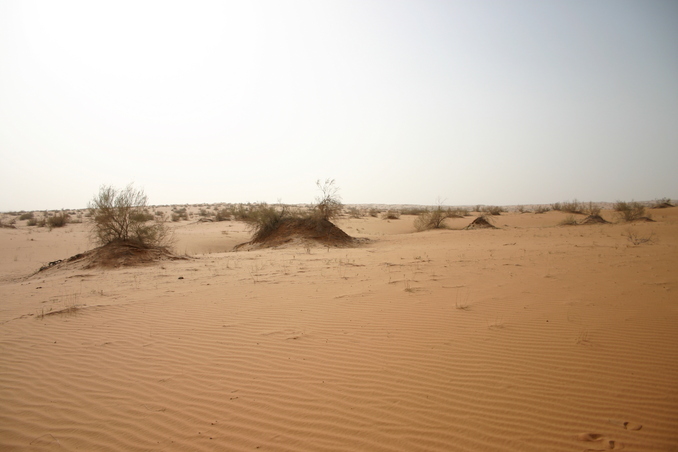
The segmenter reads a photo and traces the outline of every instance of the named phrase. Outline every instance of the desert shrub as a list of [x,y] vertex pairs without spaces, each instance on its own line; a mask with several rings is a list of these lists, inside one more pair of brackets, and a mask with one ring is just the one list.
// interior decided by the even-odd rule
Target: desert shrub
[[130,219],[133,221],[138,222],[143,222],[152,221],[156,218],[153,215],[145,212],[135,212],[130,215]]
[[614,205],[614,210],[617,211],[617,215],[620,220],[626,222],[630,222],[638,220],[642,218],[646,218],[645,211],[645,206],[638,202],[631,202],[617,201]]
[[475,212],[481,213],[483,210],[483,206],[481,205],[476,205],[473,210]]
[[574,215],[569,215],[559,223],[560,225],[569,226],[573,226],[578,224],[576,219],[575,219]]
[[601,207],[593,203],[594,202],[589,202],[588,204],[583,206],[583,212],[588,215],[595,216],[599,216],[601,212]]
[[661,199],[657,199],[652,203],[651,208],[659,209],[660,208],[664,208],[675,207],[672,203],[670,198],[659,198]]
[[376,218],[381,213],[379,209],[374,208],[370,208],[372,209],[369,209],[368,213],[371,217],[375,217]]
[[259,203],[251,206],[248,210],[248,214],[245,218],[245,222],[251,230],[253,236],[251,241],[258,241],[262,240],[276,230],[282,223],[285,219],[293,217],[292,212],[284,206],[277,208],[266,203]]
[[29,220],[34,218],[34,213],[32,212],[26,212],[28,213],[24,213],[19,216],[19,220]]
[[506,211],[502,207],[496,206],[485,206],[482,211],[488,214],[498,216],[496,215],[501,215],[501,213]]
[[448,218],[456,218],[454,217],[461,218],[468,215],[469,215],[469,210],[465,208],[461,208],[457,207],[458,208],[448,208],[447,210],[447,214]]
[[551,210],[557,211],[561,211],[562,209],[562,205],[560,202],[556,202],[556,203],[551,204]]
[[57,213],[54,215],[47,218],[47,224],[50,229],[64,227],[68,222],[70,217],[68,213],[63,211]]
[[551,210],[551,207],[543,205],[535,208],[534,212],[537,214],[540,214],[548,212]]
[[399,212],[395,210],[389,210],[383,214],[382,217],[385,220],[396,220],[400,218],[400,212]]
[[625,234],[622,234],[635,246],[646,243],[652,243],[654,240],[654,233],[649,233],[651,234],[645,236],[641,236],[638,232],[631,229],[628,229]]
[[341,202],[341,198],[338,193],[339,189],[335,184],[335,179],[326,179],[322,184],[320,180],[316,180],[316,184],[321,193],[316,199],[316,203],[314,206],[315,215],[324,220],[330,221],[338,217],[341,213],[343,206]]
[[148,247],[164,246],[169,244],[170,237],[169,230],[164,222],[156,221],[148,225],[146,210],[147,206],[147,197],[141,189],[137,190],[130,184],[124,189],[118,190],[110,186],[102,186],[98,194],[93,198],[88,207],[92,217],[92,237],[99,245],[105,245],[116,242],[134,242],[141,246]]
[[575,199],[571,201],[566,201],[561,204],[560,210],[567,213],[579,214],[583,213],[582,211],[584,207],[580,202]]
[[37,226],[38,222],[39,221],[35,218],[30,218],[27,222],[27,226]]
[[230,209],[226,208],[225,208],[218,210],[215,215],[215,220],[220,222],[221,221],[230,221],[231,219],[231,213]]
[[238,221],[243,221],[248,222],[250,215],[250,205],[237,204],[233,207],[232,212],[233,217]]
[[402,210],[401,213],[403,215],[419,215],[427,212],[429,210],[425,208],[412,207],[414,208],[407,208]]
[[355,207],[351,207],[352,208],[349,208],[347,214],[348,212],[349,217],[358,219],[363,217],[362,213],[359,209]]
[[443,206],[437,206],[436,208],[422,213],[415,219],[414,224],[415,228],[419,231],[444,228],[444,220],[449,217],[449,213],[441,208]]
[[183,220],[188,220],[189,218],[188,213],[186,208],[176,208],[176,207],[172,209],[172,211],[171,218],[173,222],[177,222]]

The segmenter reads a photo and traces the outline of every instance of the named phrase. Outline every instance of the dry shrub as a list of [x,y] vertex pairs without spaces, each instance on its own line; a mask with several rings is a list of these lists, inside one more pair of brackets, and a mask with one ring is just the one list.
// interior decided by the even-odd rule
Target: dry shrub
[[600,216],[601,211],[601,207],[597,205],[592,202],[589,202],[588,204],[583,207],[583,212],[588,215],[591,216]]
[[55,215],[48,217],[46,221],[48,226],[50,229],[64,227],[69,221],[70,216],[65,212],[62,211],[55,214]]
[[674,207],[674,203],[673,205],[670,198],[659,198],[661,199],[656,199],[652,204],[651,208],[657,209]]
[[316,203],[314,207],[315,214],[321,219],[330,221],[338,217],[341,213],[343,206],[341,202],[341,198],[338,193],[339,189],[336,185],[334,179],[326,179],[322,184],[320,180],[316,180],[316,184],[321,193],[316,199]]
[[559,223],[559,225],[566,226],[575,226],[578,224],[577,221],[573,215],[569,215]]
[[550,211],[551,209],[551,207],[543,205],[535,208],[534,213],[538,214],[542,214]]
[[617,215],[620,220],[624,222],[631,222],[645,219],[649,219],[649,217],[645,215],[645,206],[638,202],[631,202],[617,201],[614,205],[614,210],[617,211]]
[[445,228],[444,220],[450,216],[452,212],[443,210],[439,204],[435,209],[426,211],[418,215],[414,222],[414,225],[417,231],[421,231],[433,229],[440,229]]
[[506,211],[502,207],[496,206],[485,206],[482,211],[488,214],[496,216],[501,214],[501,213]]
[[[561,204],[559,210],[567,213],[578,214],[582,214],[584,206],[578,201],[575,199],[571,201],[566,201]],[[561,203],[556,203],[559,204]]]
[[141,189],[137,190],[130,184],[124,189],[118,190],[110,186],[102,186],[98,195],[93,198],[89,205],[89,210],[92,220],[92,237],[95,242],[102,245],[118,242],[132,242],[144,247],[159,247],[169,245],[170,237],[169,229],[164,222],[158,221],[149,224],[149,218],[154,219],[152,215],[147,214],[147,197]]
[[635,246],[646,243],[652,243],[654,240],[654,233],[650,233],[649,235],[645,236],[641,236],[636,230],[628,229],[624,235],[631,243]]
[[400,219],[400,217],[401,213],[395,210],[389,210],[382,215],[382,219],[387,220],[395,220]]

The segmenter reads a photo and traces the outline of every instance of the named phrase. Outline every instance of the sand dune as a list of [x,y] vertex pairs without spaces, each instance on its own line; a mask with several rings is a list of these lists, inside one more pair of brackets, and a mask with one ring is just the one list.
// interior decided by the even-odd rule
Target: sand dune
[[[230,253],[233,246],[249,239],[241,222],[175,224],[176,251],[191,259],[130,268],[85,270],[61,268],[30,275],[43,264],[91,249],[84,223],[50,231],[23,226],[0,230],[0,445],[2,450],[118,450],[429,451],[570,451],[597,450],[678,451],[678,207],[652,211],[656,223],[558,227],[565,214],[505,214],[495,218],[496,230],[461,230],[473,217],[447,220],[452,229],[414,233],[413,216],[389,221],[374,218],[342,219],[337,224],[351,236],[373,239],[367,245],[353,248],[295,247]],[[654,234],[652,242],[635,246],[626,237],[629,227],[641,235]]]

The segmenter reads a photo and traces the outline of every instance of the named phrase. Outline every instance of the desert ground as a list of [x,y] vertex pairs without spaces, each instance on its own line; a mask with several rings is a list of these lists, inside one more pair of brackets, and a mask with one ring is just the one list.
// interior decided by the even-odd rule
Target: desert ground
[[[87,221],[53,229],[27,226],[25,220],[0,230],[0,449],[4,451],[266,451],[584,451],[589,450],[678,451],[678,207],[649,210],[655,222],[562,226],[565,213],[504,213],[493,218],[498,229],[462,230],[474,217],[447,219],[447,229],[416,232],[411,214],[395,219],[342,217],[336,223],[346,234],[370,240],[351,248],[297,243],[270,249],[233,251],[234,246],[250,239],[246,225],[237,221],[197,222],[197,216],[174,223],[174,251],[181,259],[117,268],[58,265],[39,272],[42,266],[92,249]],[[602,217],[614,222],[614,211],[603,210]],[[633,236],[651,240],[633,244]]]

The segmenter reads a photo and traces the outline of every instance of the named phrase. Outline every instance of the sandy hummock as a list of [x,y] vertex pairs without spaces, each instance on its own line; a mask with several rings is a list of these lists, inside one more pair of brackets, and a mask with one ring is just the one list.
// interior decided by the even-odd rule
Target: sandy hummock
[[[449,229],[415,233],[412,215],[389,221],[377,218],[341,219],[335,224],[353,238],[370,239],[353,248],[303,244],[234,252],[233,247],[250,239],[245,227],[239,222],[199,223],[191,220],[175,223],[175,254],[186,258],[115,267],[57,265],[35,274],[40,267],[90,250],[86,222],[51,231],[17,222],[15,229],[0,228],[0,450],[167,451],[577,451],[589,450],[678,451],[678,208],[651,210],[655,223],[558,226],[566,214],[503,214],[492,219],[496,229],[463,230],[475,217],[447,219]],[[630,236],[651,239],[634,246]],[[602,217],[613,222],[612,212],[603,210]]]

